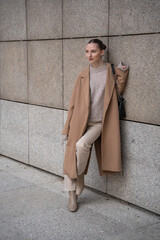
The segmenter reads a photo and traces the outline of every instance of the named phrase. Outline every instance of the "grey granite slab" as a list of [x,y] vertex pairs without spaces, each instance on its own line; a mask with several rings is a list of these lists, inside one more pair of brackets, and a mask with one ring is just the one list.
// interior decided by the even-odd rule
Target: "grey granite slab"
[[112,0],[111,2],[110,0],[109,22],[109,34],[111,35],[116,34],[114,35],[127,34],[150,33],[159,32],[160,30],[160,17],[159,13],[160,7],[160,1],[158,0],[151,0],[153,1],[147,0],[143,1],[137,0],[134,1],[130,0]]
[[50,40],[48,41],[32,41],[28,43],[28,64],[29,98],[29,103],[34,104],[45,106],[49,106],[58,108],[62,108],[62,40]]
[[26,15],[25,4],[25,0],[1,0],[0,3],[0,28],[1,30],[0,35],[0,39],[1,41],[10,40],[22,40],[26,39]]
[[0,86],[0,94],[1,98],[6,99],[23,102],[27,102],[28,100],[27,85],[27,49],[26,42],[1,42],[0,45],[0,77],[1,81]]
[[128,81],[124,94],[126,110],[126,119],[131,120],[148,123],[160,125],[160,81],[158,77],[156,77],[160,75],[159,61],[160,63],[160,34],[153,35],[126,36],[118,37],[110,37],[109,40],[110,51],[109,56],[109,61],[117,65],[121,61],[129,65],[130,68]]
[[20,103],[8,101],[1,100],[1,126],[0,124],[1,130],[1,154],[5,155],[12,158],[19,160],[22,162],[28,163],[28,105]]
[[64,0],[63,3],[63,37],[74,37],[99,36],[103,36],[108,34],[108,0],[94,0],[94,2],[91,0],[81,0],[77,1],[71,0]]
[[107,176],[107,193],[129,202],[147,209],[154,212],[158,214],[160,213],[160,206],[159,202],[160,196],[160,166],[159,162],[160,150],[160,126],[155,126],[137,123],[122,121],[121,124],[122,151],[123,171],[123,175],[116,174],[113,176]]
[[29,109],[29,163],[32,165],[37,167],[54,173],[58,175],[62,175],[63,170],[62,163],[62,144],[61,140],[62,120],[62,111],[60,110],[50,108],[35,106],[31,106],[30,104]]
[[44,0],[33,0],[35,1],[28,0],[27,3],[27,23],[28,35],[28,39],[45,39],[62,38],[62,0],[51,0],[53,1],[48,0],[42,1]]

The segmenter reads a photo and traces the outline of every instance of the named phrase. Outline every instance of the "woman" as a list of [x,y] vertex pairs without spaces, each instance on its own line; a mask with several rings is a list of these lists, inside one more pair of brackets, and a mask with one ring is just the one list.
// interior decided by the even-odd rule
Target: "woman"
[[[68,209],[73,212],[78,209],[77,198],[82,192],[84,187],[84,176],[87,172],[93,143],[95,143],[95,147],[99,170],[101,176],[108,174],[122,172],[121,159],[120,134],[119,117],[117,99],[117,95],[115,85],[115,81],[113,77],[111,66],[109,62],[103,62],[102,57],[106,48],[102,41],[98,39],[91,39],[86,46],[86,56],[90,63],[78,76],[75,82],[67,114],[67,119],[62,132],[62,139],[63,141],[67,140],[64,162],[64,188],[69,191]],[[128,67],[121,63],[115,68],[117,87],[119,92],[121,95],[125,87],[128,71]]]

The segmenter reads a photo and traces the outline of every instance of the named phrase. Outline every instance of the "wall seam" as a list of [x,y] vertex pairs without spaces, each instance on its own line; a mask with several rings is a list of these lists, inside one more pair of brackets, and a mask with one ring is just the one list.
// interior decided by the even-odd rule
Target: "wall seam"
[[[63,0],[62,1],[62,108],[63,110],[64,108],[64,50],[63,52],[64,48],[63,50],[64,45],[63,38]],[[62,125],[64,125],[64,111],[62,110]]]
[[[64,49],[63,34],[64,36],[63,29],[64,31],[63,27],[63,23],[64,21],[63,17],[64,9],[63,0],[62,1],[62,107],[61,112],[62,110],[62,116],[61,114],[62,118],[62,126],[61,126],[63,130],[64,122],[64,109],[63,111],[64,107]],[[63,163],[64,148],[63,143],[62,146],[62,152],[61,159]],[[62,133],[62,130],[61,131]]]
[[[87,39],[93,38],[106,37],[122,37],[133,36],[131,37],[135,36],[156,35],[160,34],[160,32],[154,32],[152,33],[137,33],[125,34],[109,35],[103,35],[99,36],[99,35],[90,36],[74,37],[57,38],[43,39],[27,39],[28,43],[30,41],[47,41],[52,40],[50,41],[57,40],[67,40],[82,39],[86,38]],[[26,39],[22,40],[18,40],[19,39],[15,40],[0,40],[0,42],[20,42],[18,41],[22,42],[27,40]]]
[[[107,48],[107,60],[109,63],[109,31],[110,23],[109,25],[110,13],[110,0],[108,0],[108,31],[107,44],[108,45]],[[108,177],[106,174],[106,194],[108,191],[108,183],[107,185],[108,181]]]
[[27,58],[26,56],[27,60],[26,58],[27,70],[27,95],[28,111],[28,165],[30,162],[30,158],[29,143],[29,125],[30,127],[29,122],[29,77],[28,62],[28,39],[27,41],[28,37],[28,16],[27,11],[28,7],[27,9],[28,3],[27,5],[27,0],[25,0],[25,5],[26,21],[26,44]]
[[108,62],[109,60],[109,34],[110,20],[110,0],[108,0],[108,43],[107,56]]

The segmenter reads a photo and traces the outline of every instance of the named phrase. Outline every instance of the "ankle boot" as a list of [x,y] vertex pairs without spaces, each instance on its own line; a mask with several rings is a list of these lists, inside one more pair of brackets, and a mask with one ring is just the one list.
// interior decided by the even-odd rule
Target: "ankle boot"
[[77,197],[75,191],[69,191],[69,194],[68,207],[71,212],[73,212],[77,211],[78,206],[77,203]]
[[76,181],[76,195],[79,195],[77,196],[81,195],[82,192],[84,188],[84,173],[80,174],[82,175],[79,175]]

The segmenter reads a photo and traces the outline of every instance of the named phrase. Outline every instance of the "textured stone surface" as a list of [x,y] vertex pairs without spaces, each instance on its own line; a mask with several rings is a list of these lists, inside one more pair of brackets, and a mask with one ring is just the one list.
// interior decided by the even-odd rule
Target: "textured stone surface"
[[28,0],[27,3],[27,13],[28,17],[27,19],[28,35],[28,39],[46,39],[61,38],[62,36],[62,0],[37,0],[31,1],[33,0]]
[[[75,81],[78,76],[79,73],[85,68],[86,68],[89,63],[89,62],[85,55],[85,51],[86,45],[89,41],[91,39],[85,38],[81,39],[77,39],[63,40],[64,68],[64,108],[67,109],[68,109],[68,107],[71,96],[72,91],[74,84]],[[100,38],[104,43],[104,44],[108,45],[108,39],[104,37],[105,38]],[[105,53],[104,60],[106,59],[106,55]]]
[[135,231],[134,230],[130,231],[124,231],[124,233],[119,235],[114,238],[116,240],[129,240],[127,239],[136,240],[150,240],[154,239],[155,240],[159,240],[160,236],[160,223],[155,223],[157,224],[154,224],[150,226],[146,226],[139,228]]
[[22,163],[21,162],[10,159],[4,156],[0,156],[0,164],[1,168],[0,169],[6,172],[9,172],[13,174],[14,176],[19,177],[33,183],[34,184],[44,184],[50,182],[54,182],[54,183],[61,180],[63,178],[59,177],[58,179],[58,177],[54,175],[39,169],[25,165]]
[[1,183],[4,182],[2,183],[4,184],[0,184],[0,193],[18,189],[32,186],[33,184],[30,182],[24,181],[26,180],[21,179],[21,181],[19,181],[19,178],[4,171],[0,171],[0,181]]
[[63,3],[63,37],[76,37],[97,36],[103,36],[108,34],[108,0],[94,0],[94,2],[91,0],[81,0],[77,1],[73,0],[64,0]]
[[0,30],[1,28],[0,35],[0,40],[4,41],[5,40],[21,40],[26,39],[26,19],[25,4],[25,0],[0,0]]
[[29,57],[28,61],[29,67],[28,65],[29,73],[29,102],[33,104],[56,107],[62,107],[62,41],[58,40],[52,41],[37,41],[29,42],[28,49],[28,57]]
[[160,17],[159,13],[160,9],[160,1],[158,0],[151,0],[153,1],[147,0],[143,1],[139,0],[131,1],[133,0],[112,0],[111,2],[110,0],[109,29],[109,33],[110,35],[117,34],[121,34],[144,33],[159,32],[160,30]]
[[63,111],[50,108],[41,107],[35,106],[29,106],[29,163],[32,165],[37,167],[54,173],[58,175],[62,175],[62,146],[61,140],[62,118],[62,112]]
[[[14,163],[9,163],[13,160],[10,159],[3,164],[3,169],[7,170],[3,172],[0,164],[0,178],[5,174],[8,184],[14,187],[7,191],[0,192],[0,239],[17,240],[28,239],[33,240],[37,239],[42,240],[59,240],[82,239],[87,240],[91,239],[95,240],[99,239],[100,240],[129,240],[127,239],[136,240],[152,240],[150,239],[158,240],[160,235],[159,222],[160,218],[154,214],[143,210],[105,195],[103,196],[86,189],[78,199],[79,208],[76,213],[71,213],[67,208],[68,194],[63,191],[63,183],[59,179],[52,182],[48,179],[48,182],[41,184],[46,181],[46,176],[53,174],[51,174],[39,171],[42,181],[35,185],[32,185],[32,181],[28,180],[32,177],[32,172],[37,170],[31,167],[27,167],[26,172],[29,172],[23,178],[21,174],[25,165],[21,164],[19,167],[19,172],[16,172],[17,177],[13,177],[14,171],[17,167],[17,162],[14,167]],[[1,185],[2,189],[6,184],[6,178],[2,178]],[[12,169],[7,169],[7,165],[12,166]],[[21,183],[21,189],[19,187]]]
[[0,45],[0,81],[1,79],[0,94],[1,98],[5,99],[14,100],[24,102],[28,101],[27,100],[27,58],[26,43],[24,42],[1,42]]
[[14,102],[6,101],[1,100],[1,154],[5,155],[12,158],[19,160],[23,162],[28,163],[28,105]]
[[150,210],[157,213],[160,213],[159,198],[160,200],[160,165],[159,161],[160,151],[160,127],[156,126],[149,125],[137,123],[123,121],[121,122],[122,142],[122,146],[123,172],[123,176],[117,175],[107,177],[107,193],[134,204]]
[[121,61],[123,61],[130,65],[130,69],[129,76],[127,86],[124,95],[126,102],[127,119],[132,120],[149,123],[156,124],[160,125],[160,81],[158,76],[160,75],[160,70],[158,62],[160,62],[160,53],[158,49],[160,49],[160,35],[156,35],[134,36],[113,38],[109,38],[110,54],[110,62],[117,64]]

